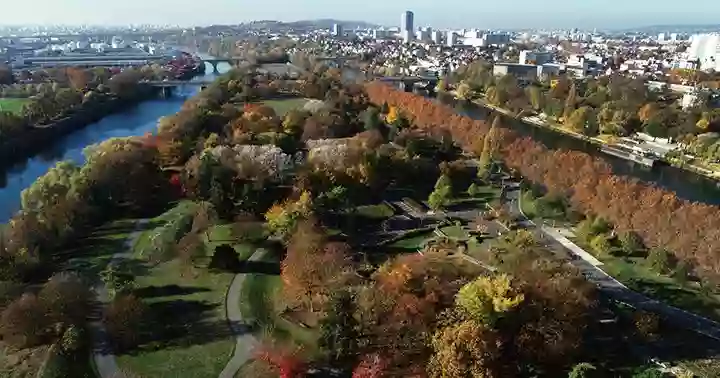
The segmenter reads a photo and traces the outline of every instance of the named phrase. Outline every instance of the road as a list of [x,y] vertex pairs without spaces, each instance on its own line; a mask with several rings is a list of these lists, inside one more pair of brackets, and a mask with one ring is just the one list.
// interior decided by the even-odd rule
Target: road
[[522,223],[528,230],[532,230],[537,238],[548,243],[551,250],[555,252],[562,251],[577,257],[571,260],[571,264],[577,268],[585,278],[596,285],[602,293],[612,299],[635,308],[655,313],[661,316],[675,325],[715,339],[720,341],[720,323],[680,309],[647,297],[630,289],[607,274],[599,267],[594,264],[591,259],[585,259],[563,245],[562,237],[544,227],[539,227],[525,217],[520,208],[520,190],[508,191],[507,197],[509,208],[512,215],[526,220]]

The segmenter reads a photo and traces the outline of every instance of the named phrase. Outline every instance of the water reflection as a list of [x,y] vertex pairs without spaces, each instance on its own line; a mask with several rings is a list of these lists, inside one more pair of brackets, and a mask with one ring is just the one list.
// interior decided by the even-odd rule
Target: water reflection
[[[83,150],[89,145],[98,143],[110,138],[142,135],[148,132],[154,132],[158,121],[161,117],[175,113],[179,111],[186,98],[198,93],[199,87],[195,86],[187,86],[178,91],[178,95],[165,99],[158,99],[144,102],[122,112],[108,116],[99,121],[65,136],[58,138],[54,143],[38,154],[30,158],[15,164],[0,171],[0,222],[6,222],[20,207],[20,192],[33,183],[36,179],[44,174],[59,161],[70,160],[80,163],[84,162]],[[193,79],[204,81],[216,79],[211,67],[207,74]],[[218,68],[221,73],[231,69],[228,64],[219,64]]]
[[[524,136],[528,136],[551,149],[565,149],[582,151],[605,161],[611,166],[613,173],[634,178],[674,192],[680,198],[692,201],[716,205],[720,205],[720,191],[716,181],[688,171],[667,165],[660,165],[652,168],[623,159],[604,154],[594,145],[588,142],[569,137],[550,130],[529,125],[501,114],[503,124]],[[462,104],[447,96],[439,96],[437,100],[455,109],[458,113],[474,119],[483,120],[491,119],[496,113],[490,110],[464,102]]]

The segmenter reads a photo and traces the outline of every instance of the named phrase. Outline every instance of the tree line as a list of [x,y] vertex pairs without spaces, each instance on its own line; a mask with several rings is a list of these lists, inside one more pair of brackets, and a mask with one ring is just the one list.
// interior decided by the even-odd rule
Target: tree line
[[679,101],[682,96],[670,91],[667,86],[656,89],[650,88],[642,78],[631,78],[616,74],[595,78],[575,79],[569,76],[545,77],[540,80],[534,77],[520,80],[511,75],[496,77],[492,71],[492,64],[477,60],[453,73],[445,84],[456,84],[458,97],[469,100],[483,95],[491,104],[509,109],[517,114],[542,113],[550,119],[587,136],[596,136],[600,134],[623,136],[631,135],[637,132],[644,132],[654,137],[673,138],[688,144],[693,142],[699,134],[720,131],[720,113],[715,109],[709,92],[699,91],[697,100],[684,109]]
[[[690,262],[703,275],[716,279],[720,273],[720,260],[716,252],[720,246],[720,233],[713,225],[720,224],[720,213],[717,206],[695,203],[680,199],[672,192],[627,177],[614,175],[606,162],[579,151],[552,150],[529,138],[522,138],[504,127],[500,132],[500,154],[505,163],[530,181],[543,185],[548,191],[568,196],[572,205],[586,214],[599,216],[609,221],[620,231],[633,231],[640,235],[647,246],[668,249],[674,253],[678,260]],[[455,140],[471,151],[478,150],[490,128],[486,122],[474,120],[457,114],[451,108],[437,104],[420,96],[403,92],[379,83],[371,83],[366,86],[371,103],[386,103],[403,109],[419,127],[426,129],[447,128],[452,134]]]
[[7,111],[0,111],[0,141],[22,136],[36,125],[50,122],[70,115],[82,109],[92,111],[98,104],[114,98],[132,100],[138,93],[140,80],[153,76],[155,71],[148,67],[137,69],[126,69],[119,73],[104,68],[86,69],[72,68],[33,72],[31,76],[24,81],[21,74],[18,79],[24,83],[11,82],[0,86],[3,97],[28,99],[20,114]]

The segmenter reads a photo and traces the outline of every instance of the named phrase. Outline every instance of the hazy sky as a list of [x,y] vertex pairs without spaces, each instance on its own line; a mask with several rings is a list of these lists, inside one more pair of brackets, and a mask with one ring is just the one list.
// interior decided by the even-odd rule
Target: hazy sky
[[390,26],[398,25],[401,12],[406,9],[415,11],[416,25],[449,28],[478,27],[482,28],[561,27],[620,27],[665,24],[706,24],[720,22],[720,0],[694,0],[689,7],[675,1],[665,0],[452,0],[364,0],[357,1],[339,0],[102,0],[2,0],[3,4],[0,13],[0,24],[38,23],[73,24],[113,24],[144,23],[189,25],[230,24],[259,19],[290,20],[317,18],[329,18],[370,21]]

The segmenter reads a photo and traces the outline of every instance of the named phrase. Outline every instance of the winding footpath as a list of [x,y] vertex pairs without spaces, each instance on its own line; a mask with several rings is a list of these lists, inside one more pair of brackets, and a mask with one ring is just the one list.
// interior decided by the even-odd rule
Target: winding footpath
[[[102,321],[102,311],[108,304],[111,300],[109,293],[105,284],[100,279],[92,289],[96,294],[97,300],[101,306],[98,309],[99,312],[94,320],[90,324],[93,341],[93,360],[98,374],[100,378],[116,378],[121,376],[107,331]],[[126,239],[123,251],[112,255],[108,266],[115,264],[122,260],[130,259],[133,255],[133,249],[139,236],[142,232],[141,226],[148,222],[147,218],[135,222],[134,230]]]
[[[252,352],[257,344],[257,340],[252,332],[253,324],[248,320],[244,318],[240,306],[241,291],[247,277],[254,273],[238,273],[234,277],[226,295],[226,315],[232,331],[236,339],[233,355],[220,374],[218,378],[233,378],[236,374],[252,357]],[[259,261],[267,251],[263,249],[257,249],[247,261]]]

